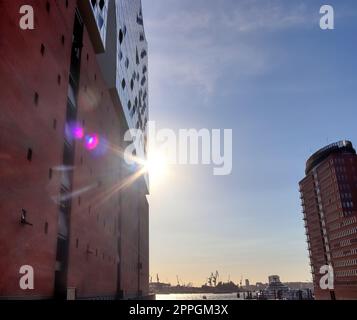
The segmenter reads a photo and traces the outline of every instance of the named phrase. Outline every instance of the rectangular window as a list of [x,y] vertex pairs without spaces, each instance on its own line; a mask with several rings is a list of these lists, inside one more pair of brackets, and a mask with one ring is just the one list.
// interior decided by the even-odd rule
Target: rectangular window
[[31,162],[32,160],[33,153],[31,148],[29,148],[27,154],[27,160]]

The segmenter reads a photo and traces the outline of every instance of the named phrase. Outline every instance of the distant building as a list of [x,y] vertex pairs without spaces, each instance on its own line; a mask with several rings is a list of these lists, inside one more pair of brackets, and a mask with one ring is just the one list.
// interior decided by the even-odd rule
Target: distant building
[[266,288],[267,286],[268,285],[261,282],[257,282],[255,286],[256,288],[256,290],[261,290]]
[[273,276],[269,276],[269,282],[268,286],[261,291],[260,295],[260,299],[277,300],[307,300],[312,299],[312,293],[309,288],[297,289],[290,288],[290,287],[280,281],[280,277],[276,275],[271,275]]
[[[307,160],[305,173],[306,177],[299,183],[306,234],[315,294],[316,299],[357,299],[357,159],[356,152],[351,142],[347,141],[341,141],[329,145],[316,152]],[[322,289],[320,285],[321,274],[319,269],[324,266],[332,266],[334,275],[333,289]]]
[[[146,135],[148,119],[148,52],[140,0],[93,0],[29,1],[12,0],[1,2],[0,37],[0,104],[1,108],[0,123],[0,298],[29,298],[34,299],[65,298],[92,299],[136,298],[149,293],[149,230],[148,179],[139,166],[129,165],[123,160],[122,152],[130,142],[123,139],[128,129],[141,129],[144,134],[135,144],[135,154],[144,160],[146,156]],[[32,5],[35,17],[35,30],[22,30],[19,25],[20,17],[19,8],[25,4]],[[24,290],[19,286],[20,270],[25,264],[34,268],[34,290]]]
[[248,287],[250,286],[249,279],[245,279],[245,286]]
[[279,276],[275,275],[273,275],[268,277],[269,281],[269,285],[268,286],[263,292],[264,292],[264,296],[268,299],[282,299],[288,296],[289,288],[281,282]]
[[297,289],[295,290],[304,289],[309,289],[313,291],[314,287],[312,282],[284,282],[284,284],[288,286],[291,289]]

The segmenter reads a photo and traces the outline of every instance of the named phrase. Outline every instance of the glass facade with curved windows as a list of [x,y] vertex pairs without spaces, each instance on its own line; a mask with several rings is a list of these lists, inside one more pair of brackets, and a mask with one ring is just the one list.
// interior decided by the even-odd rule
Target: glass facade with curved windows
[[[129,130],[130,129],[139,129],[144,135],[139,135],[139,139],[134,139],[137,157],[146,158],[147,131],[148,115],[148,45],[146,40],[143,19],[141,0],[111,0],[106,2],[105,8],[108,8],[106,17],[107,21],[106,25],[105,51],[98,55],[98,60],[108,85],[114,98],[121,106]],[[112,65],[116,66],[115,70]]]
[[144,30],[142,9],[140,0],[127,1],[123,0],[116,0],[116,7],[118,38],[117,67],[117,78],[116,85],[128,124],[130,128],[140,129],[144,133],[143,138],[140,142],[138,154],[146,155],[146,133],[148,118],[148,66],[147,43]]
[[93,12],[102,41],[105,48],[105,42],[107,26],[106,27],[107,21],[108,5],[108,1],[104,0],[90,0]]
[[85,0],[83,1],[79,1],[78,4],[82,14],[82,17],[87,27],[96,53],[102,53],[105,51],[106,47],[107,24],[108,18],[108,10],[109,0]]

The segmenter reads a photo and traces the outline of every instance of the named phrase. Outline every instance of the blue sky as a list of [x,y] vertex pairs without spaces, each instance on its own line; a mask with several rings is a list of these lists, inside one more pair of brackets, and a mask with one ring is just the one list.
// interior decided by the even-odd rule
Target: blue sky
[[202,284],[211,271],[219,270],[222,280],[231,279],[237,283],[241,277],[265,282],[269,274],[279,274],[284,281],[302,281],[310,279],[308,261],[297,182],[303,177],[305,161],[311,153],[328,143],[347,138],[357,145],[356,77],[357,67],[357,3],[353,0],[328,1],[335,8],[335,31],[322,31],[319,27],[319,8],[327,2],[316,0],[285,1],[281,0],[142,0],[149,51],[150,120],[154,120],[160,128],[224,128],[233,129],[233,172],[230,176],[220,177],[212,175],[212,168],[205,166],[171,166],[169,175],[151,194],[150,241],[151,275],[159,274],[161,280],[175,283],[177,274],[185,283]]

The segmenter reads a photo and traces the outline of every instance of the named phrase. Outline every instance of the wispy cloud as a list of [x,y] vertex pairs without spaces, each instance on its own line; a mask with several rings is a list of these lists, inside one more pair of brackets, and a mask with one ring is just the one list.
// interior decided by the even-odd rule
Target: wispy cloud
[[155,89],[162,88],[162,83],[171,84],[177,88],[184,87],[205,96],[210,96],[229,73],[231,77],[244,77],[262,74],[272,65],[270,59],[269,52],[262,50],[261,45],[249,39],[253,35],[262,36],[264,32],[269,32],[304,25],[311,25],[311,18],[307,13],[306,7],[301,4],[287,8],[283,6],[281,1],[225,1],[226,5],[222,6],[222,1],[204,1],[201,6],[199,0],[194,7],[186,1],[175,2],[169,1],[166,8],[158,9],[146,19],[146,29],[149,37],[150,49],[151,86]]
[[279,1],[256,1],[239,1],[239,4],[231,12],[227,14],[226,25],[236,31],[244,33],[249,32],[264,32],[279,31],[299,27],[311,27],[316,21],[314,19],[314,12],[309,11],[305,3],[297,2],[289,5],[285,2]]

